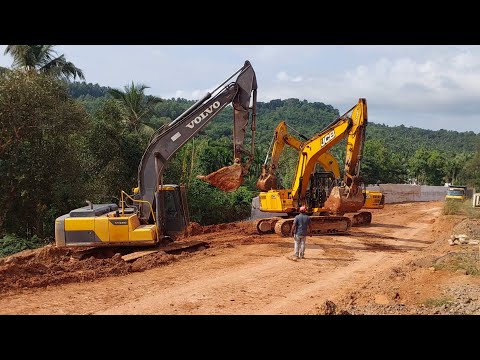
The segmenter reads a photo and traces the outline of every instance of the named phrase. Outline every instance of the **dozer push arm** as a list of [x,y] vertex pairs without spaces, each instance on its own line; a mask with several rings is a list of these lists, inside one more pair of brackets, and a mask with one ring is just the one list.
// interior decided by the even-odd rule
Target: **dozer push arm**
[[[254,156],[242,147],[245,135],[245,130],[249,120],[250,112],[252,112],[252,144],[256,117],[256,95],[257,85],[255,73],[249,61],[246,61],[243,67],[236,72],[212,92],[214,94],[208,93],[172,122],[163,126],[155,133],[146,150],[140,162],[138,170],[138,185],[141,199],[146,200],[153,203],[154,195],[162,181],[163,172],[167,163],[178,150],[212,120],[224,108],[232,102],[234,110],[234,158],[241,160],[241,155],[246,152],[250,157],[244,168],[248,168]],[[141,209],[141,218],[144,222],[148,218],[150,210],[144,205]],[[227,82],[238,73],[237,81],[228,84],[219,90]],[[252,91],[254,104],[251,110],[250,106],[250,99]]]

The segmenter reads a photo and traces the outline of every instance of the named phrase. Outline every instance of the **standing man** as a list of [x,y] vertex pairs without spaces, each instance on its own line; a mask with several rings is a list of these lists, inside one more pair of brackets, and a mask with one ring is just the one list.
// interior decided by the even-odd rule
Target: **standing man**
[[305,214],[306,210],[306,206],[301,206],[299,210],[300,214],[296,215],[294,219],[293,225],[291,230],[291,234],[294,238],[294,252],[293,259],[296,260],[299,258],[304,259],[305,246],[306,236],[311,233],[311,220],[309,216]]

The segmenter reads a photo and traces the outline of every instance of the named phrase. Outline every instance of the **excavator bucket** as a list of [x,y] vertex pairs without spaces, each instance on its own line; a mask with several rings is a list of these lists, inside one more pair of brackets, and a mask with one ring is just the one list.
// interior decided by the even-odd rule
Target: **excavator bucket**
[[357,191],[355,194],[346,187],[334,186],[328,198],[325,202],[324,207],[329,211],[335,214],[341,214],[355,212],[359,210],[363,207],[364,199],[362,191]]
[[216,187],[223,191],[228,192],[232,192],[238,189],[242,184],[244,180],[243,177],[243,169],[241,165],[237,163],[227,166],[222,168],[208,175],[204,176],[197,176],[197,178],[210,184],[211,185]]
[[277,189],[277,178],[276,176],[272,174],[268,174],[267,176],[263,177],[263,176],[257,181],[256,186],[260,191],[268,191],[272,189]]

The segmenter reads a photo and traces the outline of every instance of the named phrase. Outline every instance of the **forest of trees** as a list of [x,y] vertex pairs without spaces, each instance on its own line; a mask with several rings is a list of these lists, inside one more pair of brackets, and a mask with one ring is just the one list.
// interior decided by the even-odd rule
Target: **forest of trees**
[[[130,83],[122,89],[113,89],[90,83],[67,81],[63,78],[31,68],[13,68],[0,72],[0,175],[0,237],[52,239],[55,218],[85,204],[85,200],[118,203],[121,189],[128,192],[137,185],[138,165],[152,133],[162,125],[174,119],[195,102],[187,99],[161,99],[144,94],[147,85]],[[324,103],[295,99],[277,100],[258,104],[255,161],[243,185],[234,193],[225,193],[197,179],[196,175],[204,175],[232,163],[232,107],[227,107],[196,137],[185,145],[167,166],[164,183],[182,183],[186,185],[191,220],[203,225],[244,219],[249,216],[251,199],[259,193],[255,186],[276,127],[280,121],[284,121],[299,133],[310,138],[348,109],[336,109]],[[480,136],[473,132],[437,131],[401,126],[388,126],[369,122],[361,170],[366,183],[406,183],[414,181],[419,184],[440,185],[449,182],[480,188]],[[278,173],[284,187],[290,187],[297,158],[295,151],[287,148],[280,162]],[[342,166],[345,152],[344,143],[331,151]]]

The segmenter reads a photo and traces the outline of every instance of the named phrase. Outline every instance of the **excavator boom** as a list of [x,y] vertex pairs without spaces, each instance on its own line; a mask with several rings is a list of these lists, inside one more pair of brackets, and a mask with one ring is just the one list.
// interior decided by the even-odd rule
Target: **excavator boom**
[[[172,122],[159,129],[150,142],[141,160],[138,171],[138,184],[142,200],[153,201],[155,194],[162,183],[162,177],[166,164],[179,149],[213,119],[223,108],[232,103],[234,110],[234,164],[229,167],[223,168],[209,175],[199,178],[224,191],[235,191],[243,182],[243,176],[247,171],[253,159],[253,153],[246,150],[243,145],[247,125],[251,114],[252,120],[252,143],[254,138],[256,115],[256,97],[257,85],[255,73],[249,61],[246,61],[243,67],[213,91],[214,95],[208,93]],[[146,205],[141,210],[141,216],[144,221],[149,217],[149,209]],[[216,91],[238,73],[237,81],[228,84],[218,92]],[[247,163],[241,165],[242,154],[248,154]],[[253,107],[250,109],[250,100],[253,91]]]

